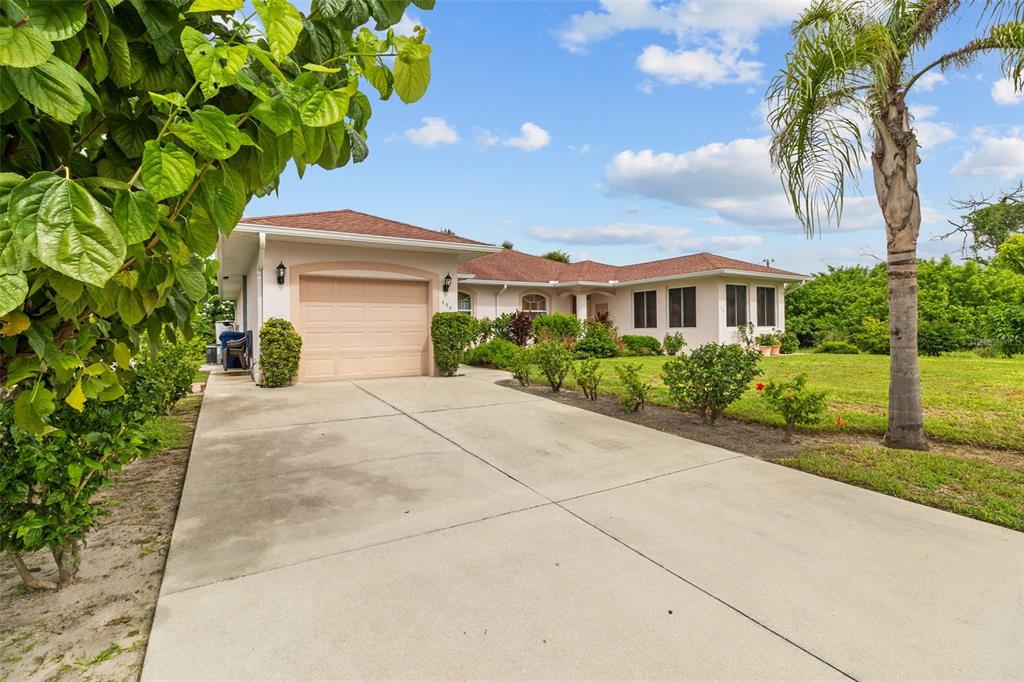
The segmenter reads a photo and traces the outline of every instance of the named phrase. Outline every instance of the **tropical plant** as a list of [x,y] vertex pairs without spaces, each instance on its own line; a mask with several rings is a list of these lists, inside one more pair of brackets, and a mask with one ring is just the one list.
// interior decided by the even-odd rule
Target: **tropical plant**
[[564,263],[570,263],[570,257],[566,252],[558,250],[554,250],[541,255],[541,257],[554,261]]
[[455,312],[439,312],[434,314],[431,323],[431,335],[435,364],[442,375],[447,376],[454,375],[463,359],[464,355],[477,333],[477,325],[474,318],[463,313]]
[[532,357],[532,362],[537,365],[553,392],[559,392],[566,377],[573,367],[573,355],[561,341],[543,341],[534,345],[530,350]]
[[180,343],[165,343],[159,347],[150,349],[136,357],[133,367],[134,375],[126,386],[126,397],[135,406],[145,406],[153,411],[153,415],[167,415],[176,402],[190,393],[199,363],[194,359],[190,344]]
[[798,337],[794,332],[787,331],[782,334],[780,341],[780,354],[791,354],[797,352],[800,346]]
[[662,368],[662,377],[673,402],[683,409],[696,411],[704,421],[713,424],[730,404],[742,396],[751,381],[761,373],[758,364],[762,355],[755,349],[747,349],[735,344],[708,343],[696,348],[688,355],[682,355],[667,361]]
[[671,332],[666,334],[662,343],[663,350],[666,355],[673,356],[678,354],[686,345],[685,338],[681,332]]
[[993,0],[987,3],[978,27],[980,34],[916,69],[914,59],[929,46],[938,29],[957,18],[964,5],[954,0],[882,0],[876,1],[818,0],[808,7],[792,26],[793,44],[783,69],[773,80],[766,95],[772,132],[771,158],[782,177],[790,202],[809,236],[815,234],[824,222],[840,223],[846,187],[859,178],[865,153],[863,142],[866,133],[873,135],[872,167],[876,194],[886,226],[891,368],[886,446],[918,449],[926,448],[917,353],[917,243],[922,216],[918,185],[919,145],[906,99],[921,78],[933,70],[961,69],[988,52],[1003,55],[1002,72],[1020,88],[1024,72],[1024,4],[1019,0]]
[[785,441],[790,442],[795,425],[807,425],[816,423],[826,411],[825,392],[812,391],[806,387],[807,378],[805,374],[800,374],[790,381],[769,381],[765,384],[758,384],[758,389],[762,394],[770,409],[781,417],[785,424]]
[[653,383],[643,380],[641,373],[643,366],[638,363],[629,363],[615,366],[615,371],[622,388],[619,398],[620,405],[625,412],[637,412],[644,408],[648,396],[653,387]]
[[290,321],[279,318],[268,318],[260,329],[260,342],[259,369],[263,376],[262,386],[271,388],[289,386],[297,375],[301,356],[302,339]]
[[576,316],[558,312],[555,312],[540,316],[533,320],[533,334],[535,340],[552,340],[563,341],[568,340],[574,343],[580,334],[580,322]]
[[585,322],[583,335],[574,347],[574,351],[578,357],[603,358],[615,357],[618,353],[618,345],[615,338],[615,329],[608,324],[595,320],[589,320]]
[[595,402],[598,397],[598,389],[603,373],[600,369],[600,362],[596,359],[585,359],[573,365],[573,371],[574,379],[586,397]]
[[776,341],[776,336],[772,333],[763,333],[755,336],[755,341],[756,345],[761,346],[765,346],[770,347],[774,345]]
[[530,340],[533,334],[534,320],[530,314],[521,310],[518,310],[508,315],[504,330],[505,338],[520,346],[525,346]]

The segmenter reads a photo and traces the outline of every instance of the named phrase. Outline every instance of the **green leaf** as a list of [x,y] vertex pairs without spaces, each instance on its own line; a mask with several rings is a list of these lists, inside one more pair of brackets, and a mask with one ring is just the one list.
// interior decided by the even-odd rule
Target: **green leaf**
[[365,78],[377,91],[381,100],[385,100],[389,99],[393,91],[394,81],[394,77],[390,69],[384,66],[376,64],[376,62],[368,58],[363,67],[363,74]]
[[197,302],[203,299],[206,295],[207,289],[206,278],[202,272],[192,267],[186,267],[177,271],[176,276],[187,296],[192,300]]
[[105,44],[109,54],[110,70],[110,77],[118,87],[125,87],[136,81],[141,74],[135,72],[133,68],[130,49],[125,35],[117,24],[111,24],[109,28],[109,35]]
[[196,79],[200,84],[205,98],[208,99],[216,94],[221,87],[234,84],[240,71],[244,67],[249,51],[244,45],[216,45],[208,40],[201,32],[187,26],[181,33],[181,43]]
[[26,431],[38,434],[44,434],[56,430],[51,426],[45,423],[44,419],[55,411],[54,395],[51,391],[37,382],[32,388],[20,391],[15,399],[15,409],[14,420],[16,425]]
[[19,241],[22,250],[34,256],[38,255],[37,233],[36,231],[37,219],[44,196],[49,189],[61,181],[60,177],[50,172],[39,172],[31,176],[12,190],[9,198],[8,219],[14,232],[14,238]]
[[90,62],[93,68],[95,83],[101,82],[107,78],[109,74],[109,61],[105,50],[103,46],[101,36],[95,31],[90,28],[83,33],[90,57]]
[[73,67],[51,55],[45,63],[31,68],[19,69],[9,69],[7,73],[19,93],[33,105],[53,118],[64,123],[72,123],[85,108],[85,99],[77,81]]
[[18,273],[14,274],[0,274],[0,315],[5,315],[23,304],[28,294],[28,282],[25,273]]
[[365,160],[368,155],[368,148],[364,139],[361,134],[352,128],[352,126],[346,124],[347,139],[351,150],[352,159],[354,163],[359,163]]
[[110,134],[116,144],[124,153],[127,158],[134,159],[141,157],[147,141],[156,137],[157,132],[152,122],[147,118],[130,118],[122,114],[114,114],[107,118],[107,127]]
[[[69,479],[72,485],[76,487],[79,485],[84,468],[81,464],[74,462],[67,465],[67,471]],[[82,408],[78,408],[80,412]]]
[[210,257],[215,251],[217,246],[219,234],[218,228],[205,207],[196,206],[186,220],[182,235],[185,242],[199,257]]
[[154,200],[160,201],[183,193],[193,181],[196,169],[195,161],[192,156],[172,143],[162,146],[155,140],[150,140],[145,145],[142,164],[142,181]]
[[159,218],[157,203],[149,193],[145,191],[127,192],[117,192],[114,202],[114,217],[121,230],[127,245],[139,243],[149,238],[156,230]]
[[123,265],[126,248],[124,240],[113,217],[91,194],[75,181],[62,179],[48,188],[42,200],[36,226],[39,259],[47,266],[77,280],[98,286],[105,284]]
[[241,9],[243,4],[243,0],[195,0],[187,11],[188,13],[211,12],[234,12]]
[[19,4],[28,18],[29,25],[41,32],[49,39],[53,41],[61,41],[70,38],[76,34],[85,26],[87,17],[83,3],[53,0],[20,0]]
[[421,49],[411,50],[399,48],[399,56],[395,60],[393,70],[395,91],[403,102],[408,103],[415,102],[425,94],[430,81],[431,74],[429,58],[430,50],[429,45],[415,44],[419,48],[425,48],[425,52]]
[[75,385],[66,397],[64,402],[80,413],[83,409],[86,401],[86,397],[82,389],[82,385],[81,378],[79,378]]
[[343,90],[327,90],[320,86],[313,89],[308,98],[303,101],[299,108],[300,118],[305,125],[313,127],[326,127],[343,120],[348,110],[349,94]]
[[266,101],[258,103],[251,110],[252,116],[268,127],[276,134],[283,134],[293,129],[297,124],[299,120],[298,114],[283,96],[278,95]]
[[192,121],[173,124],[169,130],[194,149],[208,158],[224,160],[234,155],[241,146],[254,144],[248,135],[237,128],[236,124],[237,116],[228,116],[214,106],[207,106],[191,113]]
[[139,294],[127,288],[121,288],[119,291],[117,304],[118,312],[123,322],[129,326],[133,326],[139,323],[144,318],[146,313]]
[[298,10],[286,0],[253,0],[253,5],[264,27],[271,51],[275,58],[280,61],[284,59],[293,51],[302,28],[302,17]]
[[342,70],[340,67],[327,67],[320,64],[312,63],[305,63],[302,68],[305,70],[318,73],[327,73],[331,74],[338,73]]
[[205,182],[200,185],[200,196],[207,215],[213,222],[218,230],[224,234],[229,234],[241,218],[244,211],[247,198],[243,181],[238,172],[226,166],[214,176],[210,178],[210,182]]
[[50,40],[40,31],[28,25],[17,27],[0,27],[0,65],[21,68],[36,66],[45,62],[53,52],[53,46]]

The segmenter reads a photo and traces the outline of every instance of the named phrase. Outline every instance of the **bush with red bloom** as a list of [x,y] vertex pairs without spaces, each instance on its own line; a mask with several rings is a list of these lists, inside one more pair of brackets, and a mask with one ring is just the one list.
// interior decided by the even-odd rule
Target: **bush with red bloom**
[[765,388],[765,384],[763,383],[757,383],[755,387],[758,392],[763,391]]

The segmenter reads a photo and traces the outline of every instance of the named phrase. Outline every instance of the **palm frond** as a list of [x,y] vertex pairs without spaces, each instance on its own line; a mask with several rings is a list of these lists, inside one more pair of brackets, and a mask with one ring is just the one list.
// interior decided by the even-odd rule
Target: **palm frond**
[[813,234],[825,223],[840,223],[847,182],[857,182],[864,157],[863,127],[870,118],[871,104],[883,96],[893,78],[898,77],[900,61],[896,45],[886,25],[870,12],[868,3],[823,0],[812,5],[794,26],[794,46],[787,56],[785,68],[773,79],[766,96],[769,106],[769,123],[772,129],[771,155],[793,208],[808,234]]
[[904,90],[909,91],[916,81],[927,72],[936,67],[944,71],[967,68],[983,55],[994,52],[1001,52],[1003,57],[1002,70],[1005,77],[1013,81],[1017,90],[1024,90],[1024,21],[1013,21],[991,26],[988,36],[973,40],[958,49],[943,55],[915,74],[910,78]]
[[957,12],[961,5],[961,0],[919,0],[909,4],[905,15],[907,19],[905,39],[907,48],[924,47],[931,39],[945,21]]

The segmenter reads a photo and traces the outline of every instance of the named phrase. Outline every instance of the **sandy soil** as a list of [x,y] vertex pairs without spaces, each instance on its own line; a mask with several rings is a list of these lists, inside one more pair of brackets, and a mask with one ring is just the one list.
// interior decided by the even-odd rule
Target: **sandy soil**
[[[588,400],[580,391],[563,390],[553,394],[547,386],[521,387],[517,381],[509,379],[497,382],[501,385],[548,398],[553,400],[733,451],[768,460],[790,456],[808,448],[837,442],[872,445],[880,445],[880,438],[853,434],[816,434],[795,433],[791,443],[785,443],[783,429],[752,422],[747,422],[721,417],[714,426],[702,423],[697,415],[658,405],[647,405],[642,412],[624,413],[616,397],[600,395],[597,401]],[[1024,452],[1009,450],[995,450],[971,446],[932,441],[931,451],[984,461],[1015,470],[1024,471]]]
[[[84,550],[78,583],[58,592],[25,592],[9,561],[0,555],[0,680],[135,680],[139,677],[189,455],[188,445],[138,460],[124,470],[116,484],[105,493],[112,502],[111,514],[103,518]],[[187,428],[184,441],[190,445],[200,398],[195,396],[182,401],[173,415]],[[43,577],[55,572],[52,558],[39,552],[26,558],[29,565]]]

